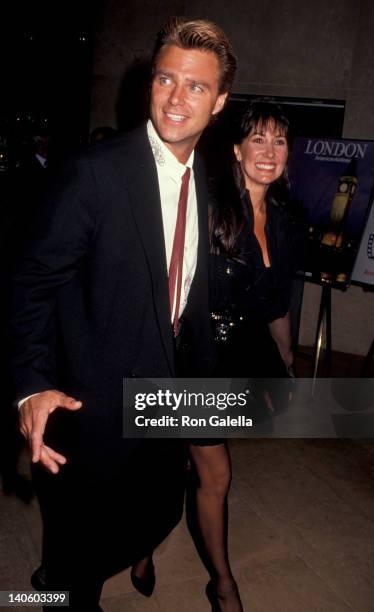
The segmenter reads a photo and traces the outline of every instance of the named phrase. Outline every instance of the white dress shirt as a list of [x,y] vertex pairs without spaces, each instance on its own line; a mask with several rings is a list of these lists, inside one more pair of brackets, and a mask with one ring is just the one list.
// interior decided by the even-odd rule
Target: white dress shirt
[[[182,179],[187,167],[191,169],[188,192],[184,254],[181,296],[179,314],[181,315],[186,305],[190,288],[196,268],[198,241],[198,225],[197,202],[193,168],[194,152],[192,152],[186,164],[181,164],[159,137],[150,119],[147,124],[147,130],[148,136],[156,163],[160,195],[166,255],[168,271],[170,264],[178,209],[178,205]],[[173,321],[175,305],[175,298],[171,317]]]
[[36,158],[42,166],[43,168],[47,168],[48,164],[48,162],[47,158],[44,157],[37,153],[35,155]]

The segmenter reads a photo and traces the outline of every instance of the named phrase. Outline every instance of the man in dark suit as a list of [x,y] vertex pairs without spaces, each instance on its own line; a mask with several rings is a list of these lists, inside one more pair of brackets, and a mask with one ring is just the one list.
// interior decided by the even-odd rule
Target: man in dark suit
[[[180,520],[183,505],[185,454],[181,442],[125,440],[122,436],[122,379],[130,377],[171,377],[176,375],[176,339],[181,315],[188,330],[191,359],[200,373],[208,370],[211,361],[207,277],[207,195],[204,173],[194,147],[211,117],[222,109],[235,72],[235,57],[224,33],[211,22],[172,19],[159,34],[154,56],[149,120],[146,126],[93,147],[66,164],[48,197],[24,258],[17,272],[12,329],[14,347],[13,364],[22,432],[31,444],[34,478],[40,503],[44,529],[43,554],[48,588],[70,590],[71,609],[97,610],[103,580],[149,554]],[[171,290],[170,281],[175,240],[181,185],[188,189],[182,271],[176,273],[176,290]]]

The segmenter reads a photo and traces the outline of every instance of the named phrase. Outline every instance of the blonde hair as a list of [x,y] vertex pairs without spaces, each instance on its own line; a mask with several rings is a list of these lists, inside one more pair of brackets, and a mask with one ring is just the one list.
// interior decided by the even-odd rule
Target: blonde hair
[[182,17],[172,17],[166,22],[157,35],[152,64],[154,69],[161,50],[168,45],[174,45],[184,49],[194,49],[211,52],[215,54],[218,60],[220,68],[220,72],[219,93],[225,93],[230,91],[235,75],[237,64],[237,60],[229,40],[221,28],[214,23],[206,20],[188,20]]

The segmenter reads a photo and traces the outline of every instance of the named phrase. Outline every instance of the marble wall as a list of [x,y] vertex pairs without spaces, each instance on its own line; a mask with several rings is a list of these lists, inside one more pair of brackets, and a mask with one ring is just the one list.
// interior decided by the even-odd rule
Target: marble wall
[[[125,93],[121,89],[124,74],[130,65],[150,53],[156,30],[168,16],[175,14],[212,19],[222,26],[231,39],[239,59],[239,69],[233,91],[258,94],[346,99],[344,137],[374,139],[374,2],[370,0],[264,0],[260,3],[254,0],[188,0],[139,0],[135,1],[105,0],[102,6],[102,17],[96,41],[94,61],[91,126],[104,125],[116,126],[118,113],[117,99]],[[351,287],[345,294],[333,291],[333,344],[335,349],[364,355],[369,348],[374,331],[374,294],[364,293],[361,288]],[[312,345],[314,337],[320,289],[307,284],[304,294],[300,339],[302,344]]]

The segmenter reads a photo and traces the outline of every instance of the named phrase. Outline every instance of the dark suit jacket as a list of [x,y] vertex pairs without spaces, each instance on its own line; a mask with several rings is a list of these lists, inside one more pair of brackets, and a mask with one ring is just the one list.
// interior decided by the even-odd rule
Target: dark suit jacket
[[[114,504],[128,535],[138,535],[133,547],[123,534],[123,546],[134,550],[133,556],[160,541],[179,519],[182,510],[183,490],[183,456],[181,443],[143,442],[124,440],[122,436],[122,377],[169,377],[175,375],[175,361],[168,300],[168,284],[160,200],[156,167],[144,126],[138,130],[103,143],[81,154],[67,164],[45,202],[41,216],[16,276],[12,330],[14,346],[13,367],[18,398],[43,390],[57,388],[83,401],[83,408],[77,412],[57,411],[49,417],[46,442],[69,457],[70,465],[62,470],[60,486],[55,476],[41,476],[39,489],[47,507],[58,498],[68,513],[68,503],[62,501],[60,491],[71,500],[72,482],[76,483],[74,495],[88,512],[87,499],[93,499],[86,487],[96,490],[98,481],[110,498],[116,488],[115,501],[110,501],[106,523],[113,523]],[[185,313],[192,339],[193,359],[201,373],[207,368],[210,361],[210,342],[207,275],[207,196],[203,169],[197,157],[194,168],[199,214],[198,262]],[[143,531],[143,543],[139,545],[139,529]],[[118,487],[126,493],[118,500]],[[152,506],[152,522],[147,514]],[[89,484],[82,489],[82,480]]]

